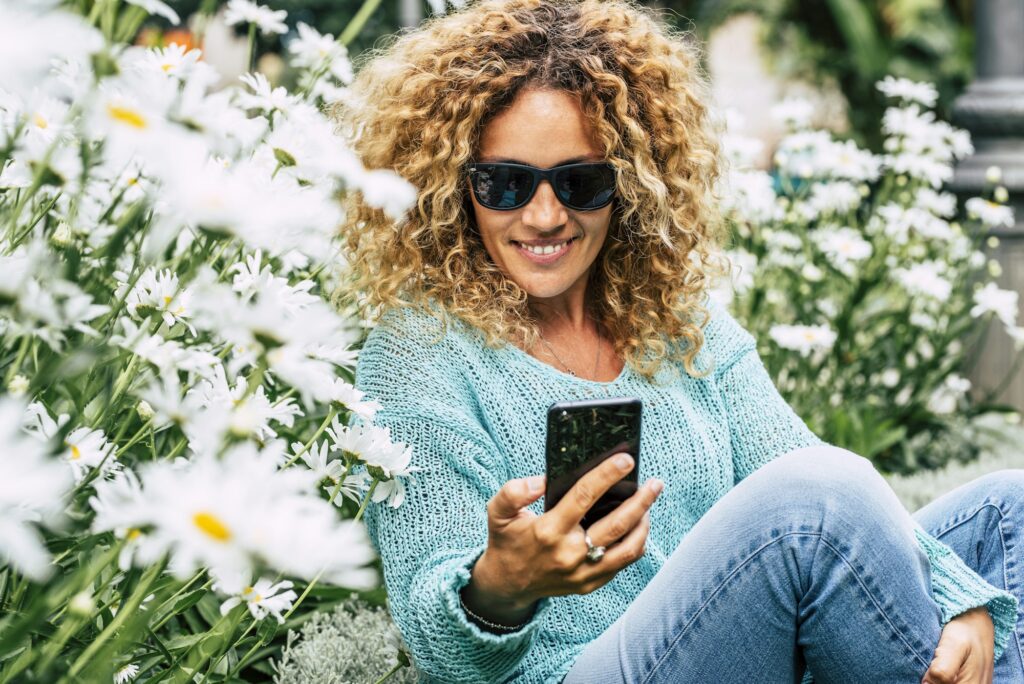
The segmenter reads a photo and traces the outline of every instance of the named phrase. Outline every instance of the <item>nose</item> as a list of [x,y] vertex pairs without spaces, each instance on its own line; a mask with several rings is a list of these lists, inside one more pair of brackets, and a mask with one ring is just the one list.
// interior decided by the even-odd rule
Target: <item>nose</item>
[[565,206],[558,199],[550,183],[546,180],[542,180],[538,186],[532,198],[523,208],[522,220],[525,224],[540,230],[546,230],[560,226],[567,222],[568,216]]

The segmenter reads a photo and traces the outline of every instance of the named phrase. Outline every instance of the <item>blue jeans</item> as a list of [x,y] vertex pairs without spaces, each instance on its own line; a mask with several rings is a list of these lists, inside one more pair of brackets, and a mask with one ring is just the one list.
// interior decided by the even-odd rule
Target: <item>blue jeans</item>
[[[716,502],[688,533],[668,561],[613,625],[585,648],[564,680],[564,684],[741,683],[797,683],[809,667],[816,684],[918,684],[932,661],[941,631],[941,612],[931,596],[929,560],[913,536],[913,520],[952,549],[993,586],[1010,591],[1024,602],[1021,549],[1017,546],[1024,531],[1024,470],[1005,470],[980,477],[939,498],[911,516],[870,460],[835,446],[813,446],[786,453],[758,469]],[[994,670],[994,683],[1024,682],[1023,630],[1019,624]]]

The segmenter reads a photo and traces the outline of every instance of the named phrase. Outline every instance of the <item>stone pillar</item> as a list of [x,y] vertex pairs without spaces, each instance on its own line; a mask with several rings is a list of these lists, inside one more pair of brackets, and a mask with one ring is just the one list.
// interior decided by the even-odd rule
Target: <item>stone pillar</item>
[[[998,280],[998,286],[1021,293],[1018,323],[1024,324],[1024,0],[975,0],[976,37],[976,78],[954,104],[953,122],[971,132],[976,152],[957,166],[951,188],[963,198],[978,195],[985,186],[986,169],[995,165],[1002,169],[1002,184],[1009,190],[1009,204],[1014,207],[1016,218],[1015,226],[990,231],[1001,240],[999,246],[987,252],[1001,264],[1003,273]],[[977,364],[970,377],[976,390],[994,388],[1005,378],[1014,357],[1013,345],[997,320],[988,332]],[[1024,412],[1024,369],[1021,369],[995,400],[1011,404]]]
[[402,27],[415,27],[420,23],[423,17],[423,13],[422,0],[398,0],[399,6],[399,13],[400,23]]

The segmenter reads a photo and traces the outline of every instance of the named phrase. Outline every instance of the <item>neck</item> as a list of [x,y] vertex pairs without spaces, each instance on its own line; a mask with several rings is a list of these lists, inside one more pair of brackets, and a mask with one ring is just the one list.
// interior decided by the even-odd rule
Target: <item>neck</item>
[[592,327],[586,305],[587,281],[584,277],[563,293],[555,297],[543,298],[529,296],[529,305],[537,319],[542,332],[552,331],[559,336],[563,334],[570,336],[576,333],[589,331]]

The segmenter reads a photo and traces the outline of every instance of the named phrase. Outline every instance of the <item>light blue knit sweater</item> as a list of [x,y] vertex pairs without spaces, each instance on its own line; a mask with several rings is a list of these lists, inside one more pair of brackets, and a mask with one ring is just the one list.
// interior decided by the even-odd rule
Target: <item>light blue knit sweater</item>
[[[454,683],[558,683],[584,647],[612,624],[653,577],[697,520],[735,484],[770,460],[795,448],[821,443],[778,393],[757,354],[754,338],[719,304],[708,302],[711,317],[697,361],[698,369],[713,358],[715,372],[703,380],[672,375],[666,362],[653,385],[626,366],[616,381],[604,383],[574,378],[510,345],[494,350],[485,347],[474,329],[456,321],[444,335],[434,317],[410,308],[390,309],[368,336],[357,363],[356,386],[384,406],[372,422],[389,428],[393,439],[413,445],[413,464],[424,469],[408,478],[406,498],[396,509],[382,503],[366,508],[365,519],[372,540],[381,555],[390,611],[426,681]],[[651,509],[651,526],[644,556],[618,573],[611,582],[591,593],[541,599],[530,623],[517,632],[499,635],[480,630],[460,609],[459,592],[487,541],[486,503],[507,480],[543,473],[547,406],[558,400],[612,396],[640,396],[644,409],[639,481],[658,476],[666,487]],[[987,605],[995,624],[996,658],[1004,651],[1017,617],[1017,598],[988,584],[945,545],[918,528],[918,541],[931,560],[933,596],[941,609],[943,622],[973,607]],[[543,514],[543,498],[528,508]]]

